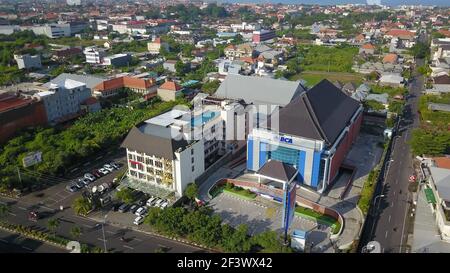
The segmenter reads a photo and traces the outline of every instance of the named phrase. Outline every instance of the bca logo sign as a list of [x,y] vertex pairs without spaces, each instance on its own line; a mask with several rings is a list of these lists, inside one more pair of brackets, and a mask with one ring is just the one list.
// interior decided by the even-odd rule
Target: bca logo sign
[[283,142],[287,143],[292,144],[292,138],[284,137],[280,137],[280,141]]
[[68,250],[70,250],[70,253],[81,253],[81,246],[79,242],[75,241],[71,241],[67,243],[66,248]]

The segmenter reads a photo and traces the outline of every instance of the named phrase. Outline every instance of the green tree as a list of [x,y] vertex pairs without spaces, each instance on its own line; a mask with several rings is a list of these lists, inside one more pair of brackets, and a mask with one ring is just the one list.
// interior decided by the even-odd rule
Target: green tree
[[133,191],[129,188],[122,188],[121,190],[116,192],[116,197],[120,200],[125,203],[130,204],[134,202],[134,198]]
[[5,218],[8,214],[10,210],[8,206],[9,205],[4,204],[0,204],[0,219],[1,219]]
[[87,198],[81,197],[79,197],[75,199],[73,204],[72,206],[74,210],[75,213],[79,215],[87,215],[88,212],[92,209],[92,205]]
[[47,225],[48,229],[56,235],[56,231],[60,225],[60,223],[59,219],[54,218],[49,220],[48,219]]
[[197,197],[198,193],[198,185],[195,183],[192,183],[188,184],[185,190],[185,196],[191,200],[193,200]]
[[291,249],[288,247],[283,245],[282,241],[279,234],[277,232],[273,231],[265,231],[252,237],[252,242],[259,247],[261,252],[268,253],[282,253],[291,252]]
[[247,252],[251,249],[251,244],[248,237],[248,225],[242,224],[237,227],[235,231],[227,227],[222,228],[222,246],[225,251],[229,252],[238,253]]
[[180,60],[176,62],[175,67],[176,72],[177,76],[183,76],[189,72],[190,70],[190,64],[188,63],[184,63]]
[[210,81],[203,84],[201,88],[202,93],[203,92],[211,95],[216,92],[220,85],[221,84],[220,81],[216,80],[212,81]]
[[82,230],[81,227],[75,226],[71,228],[70,233],[73,238],[73,239],[77,240],[82,234]]

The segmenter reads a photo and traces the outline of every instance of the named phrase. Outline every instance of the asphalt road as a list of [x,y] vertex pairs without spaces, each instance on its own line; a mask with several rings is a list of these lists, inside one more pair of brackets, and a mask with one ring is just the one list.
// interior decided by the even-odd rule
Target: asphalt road
[[[410,95],[405,105],[404,115],[400,122],[399,127],[400,132],[394,139],[391,156],[386,171],[381,193],[373,201],[371,212],[375,217],[375,221],[368,216],[369,223],[366,232],[369,232],[368,241],[376,241],[380,243],[382,252],[405,252],[406,250],[408,219],[407,215],[412,197],[408,189],[409,183],[409,176],[414,174],[413,163],[413,156],[410,150],[408,143],[411,138],[412,130],[419,126],[418,105],[419,99],[424,81],[423,76],[415,72],[415,76],[409,87]],[[423,65],[424,60],[417,60],[417,67]]]
[[[58,235],[68,238],[72,238],[71,229],[75,226],[82,228],[82,235],[75,240],[102,248],[104,248],[103,234],[105,235],[106,243],[106,249],[110,252],[120,253],[125,252],[152,253],[162,248],[168,252],[181,253],[206,252],[202,249],[195,247],[161,237],[147,234],[145,233],[114,226],[107,223],[104,226],[104,233],[101,224],[88,218],[78,216],[73,213],[72,209],[67,209],[63,211],[53,210],[36,204],[32,205],[23,202],[23,201],[0,197],[0,203],[8,204],[10,208],[9,214],[6,218],[7,222],[29,226],[42,231],[49,231],[48,226],[48,220],[56,218],[60,220],[60,224],[56,231]],[[28,220],[28,210],[38,210],[42,218],[35,222]],[[120,239],[124,237],[124,242]]]
[[36,240],[31,239],[15,234],[0,230],[0,253],[61,253],[68,253],[69,251],[64,249],[47,244],[41,242]]

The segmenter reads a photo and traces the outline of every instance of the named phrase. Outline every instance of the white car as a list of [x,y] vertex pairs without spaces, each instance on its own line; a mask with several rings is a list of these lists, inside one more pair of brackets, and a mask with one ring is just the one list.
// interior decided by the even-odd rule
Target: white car
[[139,217],[135,218],[134,223],[134,225],[139,225],[143,223],[144,221],[144,217],[142,216],[137,216]]
[[147,211],[146,208],[142,207],[140,207],[135,213],[135,215],[139,216],[143,216]]
[[161,209],[165,209],[168,205],[168,202],[165,202],[161,204],[160,207]]
[[84,178],[88,179],[92,182],[97,179],[96,178],[94,175],[93,175],[89,173],[85,173],[87,174],[84,174]]
[[161,199],[158,199],[154,205],[155,207],[159,207],[163,202],[165,200]]
[[114,171],[114,169],[111,165],[107,164],[106,164],[102,167],[105,169],[109,171],[110,172]]
[[98,171],[104,175],[106,175],[111,171],[106,170],[108,169],[102,168],[98,170]]
[[154,201],[155,201],[156,197],[153,196],[147,200],[146,205],[147,206],[151,206]]

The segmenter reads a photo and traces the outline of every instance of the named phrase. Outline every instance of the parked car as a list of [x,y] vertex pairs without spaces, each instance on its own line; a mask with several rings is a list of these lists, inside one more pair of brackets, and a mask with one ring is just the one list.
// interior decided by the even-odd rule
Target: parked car
[[82,189],[85,185],[85,184],[79,181],[75,183],[75,185],[78,189]]
[[84,174],[84,178],[88,179],[92,182],[96,180],[96,178],[93,174],[89,173],[85,173],[87,174]]
[[156,207],[158,207],[165,201],[163,199],[159,199],[155,202],[154,206]]
[[146,204],[146,199],[142,199],[138,201],[137,204],[142,207],[143,206],[147,205]]
[[137,211],[136,209],[135,215],[140,216],[142,216],[147,213],[147,211],[145,207],[139,207]]
[[140,207],[136,204],[134,204],[130,207],[129,211],[134,214],[135,214],[135,213]]
[[102,168],[98,170],[101,174],[106,175],[111,171],[106,170],[108,169]]
[[102,177],[102,173],[100,173],[98,169],[94,169],[92,172],[93,175],[98,178]]
[[87,186],[88,185],[92,182],[88,179],[86,178],[80,178],[79,181],[80,182]]
[[116,203],[112,205],[112,210],[114,211],[118,211],[118,209],[125,203],[120,202],[118,203]]
[[107,164],[106,164],[102,167],[105,169],[109,171],[110,172],[114,171],[114,169],[111,165]]
[[78,187],[74,184],[71,184],[67,186],[66,189],[71,192],[75,192],[78,191]]
[[168,205],[168,202],[165,202],[161,204],[160,207],[161,209],[165,209]]
[[133,223],[136,225],[139,225],[143,223],[144,219],[144,217],[142,216],[139,216],[136,218],[135,219]]
[[119,169],[120,167],[117,163],[113,162],[109,163],[109,165],[116,169]]
[[156,198],[157,197],[152,196],[147,200],[146,205],[147,206],[152,206],[153,203]]
[[121,205],[118,210],[119,212],[123,213],[127,212],[130,207],[129,205],[124,203],[124,204]]

